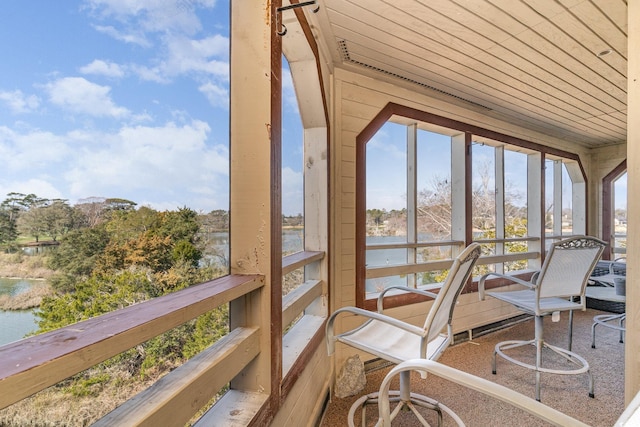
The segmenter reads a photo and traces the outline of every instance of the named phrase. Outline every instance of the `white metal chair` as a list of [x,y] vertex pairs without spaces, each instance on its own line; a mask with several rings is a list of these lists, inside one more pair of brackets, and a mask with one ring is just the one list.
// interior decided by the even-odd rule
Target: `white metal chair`
[[[491,276],[498,276],[523,285],[529,289],[501,292],[487,292],[486,294],[511,304],[520,310],[535,316],[535,338],[531,340],[512,340],[499,343],[495,346],[493,362],[493,373],[496,374],[496,356],[499,355],[506,360],[536,372],[536,381],[535,398],[540,402],[540,378],[541,372],[556,374],[576,374],[587,373],[589,378],[589,396],[594,398],[594,385],[588,362],[582,357],[571,351],[573,311],[577,309],[584,310],[586,306],[585,289],[589,276],[600,257],[606,244],[601,240],[591,237],[580,236],[560,241],[552,244],[540,271],[535,273],[529,282],[511,276],[495,273],[489,273],[481,277],[478,285],[480,299],[485,299],[485,280]],[[543,337],[543,317],[552,314],[556,321],[561,311],[569,311],[569,339],[568,350],[546,343]],[[542,348],[547,348],[575,364],[578,368],[565,370],[542,367]],[[534,345],[536,349],[536,360],[535,365],[523,362],[505,354],[505,351],[526,345]]]
[[[406,360],[418,358],[436,360],[451,342],[453,336],[451,322],[456,300],[471,274],[472,269],[481,253],[480,244],[473,243],[463,250],[456,258],[438,294],[426,291],[404,287],[389,287],[379,295],[377,303],[378,311],[374,312],[354,307],[346,307],[336,310],[328,319],[326,329],[327,344],[329,355],[334,354],[336,342],[341,342],[396,364]],[[384,294],[391,289],[414,293],[435,298],[422,327],[407,323],[383,314]],[[417,406],[429,408],[438,411],[440,421],[442,417],[440,406],[434,400],[411,392],[410,387],[410,372],[406,371],[400,374],[400,390],[393,392],[393,401],[398,403],[395,414],[403,407],[410,408],[423,425],[429,425],[415,408]],[[334,334],[334,323],[337,316],[344,313],[354,314],[368,318],[362,325],[346,332],[338,334]],[[362,397],[354,403],[349,414],[349,425],[353,426],[354,413],[359,406],[363,411],[362,418],[364,423],[366,403],[377,403],[377,392]]]

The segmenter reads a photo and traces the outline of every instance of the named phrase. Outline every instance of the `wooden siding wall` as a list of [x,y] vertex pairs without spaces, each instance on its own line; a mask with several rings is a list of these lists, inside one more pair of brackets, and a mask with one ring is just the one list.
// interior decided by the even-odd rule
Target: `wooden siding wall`
[[273,426],[287,426],[312,427],[316,425],[316,420],[321,417],[323,408],[328,392],[332,376],[330,374],[327,364],[327,351],[325,345],[320,345],[300,376],[298,378],[293,388],[288,395],[287,399],[283,403],[271,424]]
[[628,129],[627,159],[628,173],[628,194],[635,196],[628,198],[628,233],[627,258],[632,261],[628,264],[627,280],[635,285],[627,288],[626,324],[627,328],[625,347],[625,401],[627,405],[640,390],[640,337],[638,331],[640,324],[640,287],[636,285],[639,278],[636,261],[640,259],[640,199],[636,196],[640,190],[640,122],[638,118],[640,114],[640,49],[640,1],[633,0],[628,3],[628,24],[629,28],[628,41],[629,62],[628,71],[628,119],[627,123]]
[[[463,122],[578,154],[588,175],[591,165],[590,152],[569,142],[520,128],[509,123],[488,118],[478,111],[467,109],[416,93],[408,86],[397,85],[368,77],[343,69],[335,69],[333,90],[334,94],[333,139],[331,179],[334,202],[332,212],[333,232],[332,259],[332,292],[331,311],[344,306],[355,305],[356,277],[355,213],[356,149],[356,137],[361,131],[387,103],[393,102]],[[476,293],[463,295],[454,315],[454,329],[458,332],[510,317],[518,312],[490,299],[480,302]],[[423,319],[418,320],[420,315],[426,311],[428,304],[417,304],[403,308],[393,309],[392,314],[409,321],[422,323]],[[336,353],[334,369],[339,370],[346,358],[353,354],[355,350],[339,344]],[[339,331],[358,325],[360,319],[344,316],[336,322]],[[595,224],[591,214],[588,229],[592,231]]]

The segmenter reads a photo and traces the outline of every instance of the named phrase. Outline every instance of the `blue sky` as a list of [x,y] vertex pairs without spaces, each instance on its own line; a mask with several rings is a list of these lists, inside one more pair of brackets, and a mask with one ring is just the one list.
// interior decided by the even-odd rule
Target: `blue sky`
[[[89,197],[119,197],[161,210],[185,206],[205,212],[215,209],[228,209],[229,167],[228,121],[229,71],[229,3],[221,0],[96,0],[70,1],[32,0],[4,2],[0,18],[0,57],[4,58],[0,71],[0,199],[10,192],[34,193],[41,197],[68,199],[72,204]],[[284,81],[285,114],[283,160],[283,213],[290,214],[302,213],[300,128],[290,76],[286,75]]]

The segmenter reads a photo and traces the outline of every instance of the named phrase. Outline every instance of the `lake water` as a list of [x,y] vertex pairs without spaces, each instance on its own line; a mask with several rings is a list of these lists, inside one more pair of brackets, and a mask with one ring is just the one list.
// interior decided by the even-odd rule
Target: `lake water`
[[[22,339],[27,334],[34,331],[37,327],[35,317],[32,310],[18,311],[6,311],[0,310],[0,345],[2,345]],[[29,289],[35,282],[21,279],[12,279],[0,278],[0,294],[17,295]]]

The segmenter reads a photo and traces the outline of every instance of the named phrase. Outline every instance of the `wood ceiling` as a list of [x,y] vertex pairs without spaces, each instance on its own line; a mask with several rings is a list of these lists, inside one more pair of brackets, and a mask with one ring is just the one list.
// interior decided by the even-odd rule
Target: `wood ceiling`
[[463,103],[486,114],[541,132],[591,147],[626,142],[627,3],[623,0],[319,0],[320,11],[316,14],[324,41],[332,53],[334,65],[411,85],[415,90],[447,97],[456,103]]

